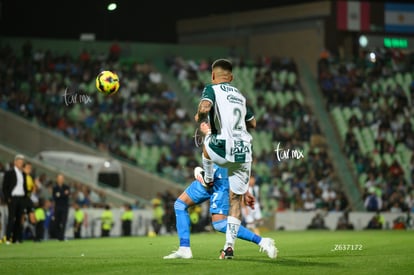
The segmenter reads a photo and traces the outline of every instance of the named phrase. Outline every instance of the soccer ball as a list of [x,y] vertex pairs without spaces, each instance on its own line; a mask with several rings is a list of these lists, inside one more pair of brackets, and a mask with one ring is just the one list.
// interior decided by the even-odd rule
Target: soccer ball
[[96,78],[96,86],[99,92],[103,93],[105,95],[112,95],[116,93],[119,89],[120,85],[119,80],[119,78],[117,74],[111,71],[105,70],[107,71],[104,71],[100,72]]

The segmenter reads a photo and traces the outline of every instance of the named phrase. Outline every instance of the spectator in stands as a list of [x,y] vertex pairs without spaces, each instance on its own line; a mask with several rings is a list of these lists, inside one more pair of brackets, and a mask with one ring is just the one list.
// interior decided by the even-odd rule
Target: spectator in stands
[[378,184],[377,179],[374,173],[373,172],[369,172],[371,173],[368,173],[368,178],[364,185],[364,187],[366,190],[370,190],[371,188],[375,188]]
[[375,187],[371,187],[369,190],[369,194],[368,195],[365,199],[364,204],[366,210],[370,212],[374,212],[381,211],[382,209],[382,199],[379,195],[378,197],[377,191]]
[[334,190],[331,186],[329,186],[323,190],[321,195],[324,203],[324,205],[326,205],[329,210],[334,210],[335,208],[335,203],[337,196],[336,192]]
[[401,166],[399,162],[397,160],[393,160],[393,161],[389,167],[389,171],[391,176],[398,179],[399,177],[403,177],[404,175],[404,171]]
[[312,193],[310,188],[306,188],[305,192],[302,194],[303,206],[303,210],[307,211],[311,211],[316,209],[316,205],[315,201],[314,194]]
[[53,187],[53,193],[54,211],[54,223],[55,227],[56,237],[59,241],[65,241],[65,233],[70,203],[70,191],[69,187],[65,182],[65,176],[60,172],[56,177],[56,181]]
[[113,41],[109,49],[108,61],[111,62],[117,62],[119,60],[121,53],[121,46],[120,46],[118,41]]
[[[61,133],[93,147],[106,150],[136,164],[136,155],[131,153],[153,144],[157,147],[161,144],[168,146],[175,143],[175,137],[166,141],[158,137],[169,136],[172,126],[178,124],[183,129],[182,121],[176,116],[168,115],[178,112],[182,107],[175,103],[177,98],[161,83],[155,84],[151,79],[151,71],[155,68],[150,64],[135,63],[130,66],[120,66],[125,82],[124,87],[128,87],[129,92],[126,101],[121,100],[123,96],[114,98],[111,102],[99,100],[92,92],[94,105],[99,111],[95,118],[98,122],[105,121],[105,123],[96,123],[91,127],[86,118],[90,118],[87,111],[63,110],[59,104],[47,104],[51,102],[58,102],[63,98],[59,95],[65,88],[66,71],[61,69],[70,63],[73,70],[71,82],[82,88],[93,89],[93,73],[95,64],[100,63],[103,67],[111,65],[116,66],[120,63],[108,62],[106,53],[91,54],[90,63],[82,63],[78,56],[72,57],[65,55],[52,55],[50,49],[39,50],[32,62],[37,66],[48,68],[49,72],[39,72],[28,67],[29,62],[22,63],[11,50],[0,57],[14,76],[18,72],[15,68],[20,66],[30,74],[27,79],[39,77],[39,82],[22,83],[36,93],[36,97],[29,100],[0,83],[0,90],[9,91],[6,96],[6,104],[8,109],[29,119],[36,119],[41,124],[54,129],[58,128]],[[302,124],[309,111],[304,104],[294,101],[293,103],[281,101],[274,106],[264,99],[265,113],[263,117],[263,124],[268,126],[267,129],[275,129],[271,140],[290,140],[299,136],[304,145],[308,143],[307,139],[317,131],[317,125],[313,125],[313,120],[309,119],[308,123]],[[266,85],[273,91],[278,91],[285,98],[287,90],[300,90],[299,80],[288,83],[285,72],[297,72],[293,60],[289,58],[277,58],[259,57],[257,63],[256,71],[262,71],[267,77]],[[178,57],[170,60],[171,68],[180,78],[190,81],[190,92],[200,94],[203,86],[200,80],[200,72],[209,67],[206,63],[212,61],[190,62]],[[181,180],[192,174],[187,172],[187,167],[167,163],[164,175],[169,176],[168,168],[174,171],[174,178],[182,183],[187,181]],[[268,154],[264,152],[257,156],[258,162],[266,165],[270,171],[273,167],[273,160],[268,158]],[[140,131],[135,135],[129,133],[129,129],[141,128],[146,130],[148,125],[148,136],[157,138],[140,140]],[[254,68],[242,60],[239,67],[247,71]],[[318,170],[318,181],[325,177],[323,170],[327,167],[323,167]],[[14,86],[20,87],[22,81],[17,77],[13,77]],[[289,196],[285,195],[281,201],[286,203],[282,208],[288,207]],[[38,107],[33,113],[29,111],[31,102]],[[313,169],[307,169],[304,175],[305,179],[309,177]],[[178,149],[187,153],[186,143]],[[185,140],[192,140],[191,135],[181,136]],[[255,90],[255,95],[262,97],[261,91]],[[125,150],[121,150],[119,144],[125,145]],[[138,115],[133,112],[137,109],[141,110]],[[190,146],[189,154],[195,153]],[[167,160],[171,153],[165,152]],[[103,144],[111,144],[111,146],[100,146]],[[49,78],[47,73],[55,75]],[[21,105],[25,106],[23,110],[19,109]],[[156,75],[155,82],[160,78]],[[165,116],[169,119],[159,119]],[[166,109],[170,110],[166,116]],[[132,144],[136,144],[133,151]],[[153,169],[155,170],[156,160]]]

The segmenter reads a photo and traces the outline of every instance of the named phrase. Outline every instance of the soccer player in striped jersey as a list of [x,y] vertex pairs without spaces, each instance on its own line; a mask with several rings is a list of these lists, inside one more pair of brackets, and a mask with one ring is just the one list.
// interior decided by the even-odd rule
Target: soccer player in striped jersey
[[202,161],[202,167],[196,167],[194,173],[197,179],[204,185],[208,187],[213,183],[213,163],[217,164],[228,169],[230,192],[230,207],[227,221],[226,240],[220,256],[221,259],[229,259],[233,258],[234,243],[237,237],[239,228],[241,224],[242,214],[241,212],[243,196],[246,201],[246,194],[248,190],[248,182],[251,174],[252,152],[252,137],[247,128],[256,128],[256,121],[253,114],[248,108],[246,103],[246,99],[238,89],[229,83],[233,81],[232,66],[231,60],[223,59],[219,59],[213,62],[211,78],[212,84],[206,85],[203,91],[196,115],[195,119],[200,125],[207,124],[210,128],[205,134],[203,146]]

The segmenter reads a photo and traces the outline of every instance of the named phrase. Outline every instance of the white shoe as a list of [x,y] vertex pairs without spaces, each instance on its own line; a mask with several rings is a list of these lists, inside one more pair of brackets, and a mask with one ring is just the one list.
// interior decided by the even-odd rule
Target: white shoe
[[278,249],[275,247],[274,240],[270,238],[262,238],[262,239],[259,244],[260,248],[259,251],[262,252],[266,252],[268,256],[268,257],[273,259],[277,257]]
[[172,251],[174,252],[169,255],[165,256],[164,255],[163,259],[190,259],[194,256],[192,256],[192,252],[190,248],[186,249],[184,249],[180,247],[177,251]]
[[194,170],[194,178],[200,182],[205,188],[209,188],[213,186],[214,182],[211,182],[207,183],[204,179],[205,172],[203,168],[199,167],[196,167]]

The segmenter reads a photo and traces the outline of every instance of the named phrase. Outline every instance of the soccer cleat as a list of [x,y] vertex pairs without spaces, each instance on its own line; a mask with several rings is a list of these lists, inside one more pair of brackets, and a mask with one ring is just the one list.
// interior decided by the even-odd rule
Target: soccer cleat
[[262,238],[262,239],[259,244],[260,248],[259,251],[262,252],[266,252],[268,256],[268,257],[273,259],[277,257],[278,249],[275,247],[274,240],[270,238]]
[[163,257],[163,259],[190,259],[193,258],[191,249],[182,249],[180,248],[176,251],[172,251],[174,252],[168,255]]
[[222,249],[220,254],[219,259],[233,259],[234,255],[233,250],[231,247],[229,247],[224,250]]
[[205,188],[211,188],[213,186],[214,182],[207,182],[204,180],[204,176],[205,174],[204,169],[200,167],[196,167],[194,170],[194,175],[195,179],[199,181]]

